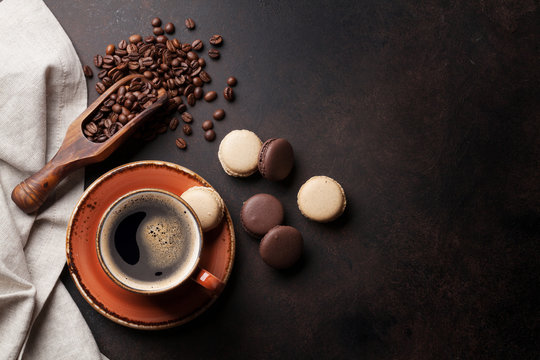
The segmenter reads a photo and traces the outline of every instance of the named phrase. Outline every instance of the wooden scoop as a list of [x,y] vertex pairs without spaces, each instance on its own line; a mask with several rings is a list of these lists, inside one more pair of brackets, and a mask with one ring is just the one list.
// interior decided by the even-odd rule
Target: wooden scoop
[[83,132],[83,126],[108,97],[120,87],[128,83],[133,79],[139,77],[144,79],[142,75],[135,74],[127,76],[114,84],[106,91],[69,125],[66,135],[61,146],[53,158],[39,171],[20,183],[13,189],[11,197],[20,209],[29,214],[37,211],[60,181],[71,172],[84,166],[104,160],[132,134],[137,127],[158,110],[168,100],[164,89],[158,90],[158,97],[154,103],[137,115],[110,138],[101,143],[93,142],[86,138]]

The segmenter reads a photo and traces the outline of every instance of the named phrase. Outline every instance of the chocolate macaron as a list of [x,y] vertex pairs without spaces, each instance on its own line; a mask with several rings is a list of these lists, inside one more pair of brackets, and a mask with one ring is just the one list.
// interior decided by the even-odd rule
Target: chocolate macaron
[[262,239],[259,248],[260,255],[265,263],[274,268],[279,269],[285,269],[290,267],[298,261],[303,251],[303,238],[301,234],[296,228],[289,226],[276,226],[269,231]]
[[292,146],[286,139],[280,138],[273,138],[264,142],[259,153],[258,169],[263,177],[272,181],[279,181],[284,179],[288,176],[292,169],[294,164],[294,154]]
[[266,234],[273,227],[282,223],[284,216],[284,210],[280,201],[275,197],[269,194],[261,193],[252,196],[247,200],[243,204],[240,215],[243,228],[253,237],[260,238]]

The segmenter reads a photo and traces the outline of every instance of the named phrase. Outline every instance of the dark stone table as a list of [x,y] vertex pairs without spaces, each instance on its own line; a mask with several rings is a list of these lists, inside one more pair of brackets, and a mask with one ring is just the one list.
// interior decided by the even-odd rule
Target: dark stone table
[[[102,352],[112,359],[201,359],[419,359],[529,359],[538,358],[540,194],[539,9],[535,0],[512,3],[504,1],[263,1],[205,2],[167,1],[51,1],[47,3],[72,40],[83,64],[91,64],[93,55],[133,33],[151,34],[150,18],[158,16],[177,25],[176,37],[190,41],[217,33],[225,37],[221,60],[209,61],[208,70],[214,79],[210,87],[221,92],[226,76],[235,75],[239,80],[236,101],[198,104],[192,112],[196,120],[187,152],[178,150],[173,141],[181,131],[169,132],[150,143],[123,147],[107,161],[86,169],[86,186],[107,170],[133,160],[154,159],[173,161],[199,173],[218,189],[232,214],[237,234],[236,260],[231,280],[220,298],[203,316],[179,328],[154,332],[132,330],[116,324],[99,315],[83,300],[66,272],[61,276],[89,325]],[[296,268],[281,273],[266,266],[258,255],[258,242],[242,231],[238,216],[243,201],[257,192],[269,192],[283,201],[287,223],[300,229],[305,239],[305,256]],[[271,183],[257,175],[244,180],[226,176],[216,159],[219,142],[228,131],[244,128],[254,131],[262,138],[284,137],[290,140],[296,153],[296,169],[285,182]],[[340,181],[348,196],[346,214],[331,224],[317,224],[302,217],[296,205],[296,193],[303,182],[313,175],[328,175]],[[218,106],[226,109],[227,118],[216,124],[217,140],[210,144],[203,139],[200,126]],[[188,15],[196,21],[197,29],[189,33],[182,24]],[[90,102],[96,98],[95,79],[88,81]]]

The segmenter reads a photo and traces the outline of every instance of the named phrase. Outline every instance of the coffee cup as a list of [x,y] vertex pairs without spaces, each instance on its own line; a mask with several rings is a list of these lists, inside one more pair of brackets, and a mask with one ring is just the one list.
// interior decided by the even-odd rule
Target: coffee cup
[[180,197],[170,192],[159,189],[141,189],[126,194],[119,198],[106,210],[99,223],[96,244],[99,261],[106,274],[118,285],[127,290],[142,294],[160,294],[171,290],[188,281],[194,281],[211,292],[216,292],[223,284],[216,276],[198,266],[203,246],[203,234],[199,220],[190,206]]

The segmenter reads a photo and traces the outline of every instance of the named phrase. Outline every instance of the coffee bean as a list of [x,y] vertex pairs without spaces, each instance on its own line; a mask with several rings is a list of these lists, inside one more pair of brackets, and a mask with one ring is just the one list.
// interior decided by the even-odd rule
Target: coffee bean
[[211,102],[214,101],[217,97],[217,93],[214,91],[209,91],[211,92],[207,92],[204,96],[204,98],[207,102]]
[[156,39],[154,36],[146,36],[144,39],[145,42],[148,43],[155,43]]
[[128,40],[129,40],[129,42],[134,44],[138,43],[142,41],[142,39],[141,35],[137,34],[134,34],[130,36]]
[[193,94],[197,100],[202,98],[204,93],[202,88],[200,87],[195,87],[194,92],[193,90]]
[[103,57],[100,55],[98,54],[94,56],[94,64],[97,68],[101,68],[103,64]]
[[227,78],[227,84],[232,87],[236,86],[237,84],[237,79],[235,77],[231,76]]
[[147,70],[147,72],[146,70],[143,74],[147,79],[151,80],[153,78],[153,74],[152,72]]
[[192,129],[190,125],[186,124],[185,123],[182,127],[182,130],[184,134],[189,136],[190,135],[192,134]]
[[180,149],[186,149],[187,145],[186,141],[182,138],[177,138],[176,141],[176,146]]
[[217,46],[221,45],[223,41],[223,39],[221,35],[213,35],[209,40],[212,45]]
[[224,119],[225,115],[225,111],[223,109],[219,109],[215,111],[214,110],[213,117],[216,120],[220,120]]
[[193,93],[195,87],[191,84],[189,84],[186,88],[185,86],[184,92],[184,96],[188,96],[189,94]]
[[112,107],[112,111],[118,114],[120,114],[122,111],[122,106],[119,104],[114,104]]
[[118,44],[118,49],[123,50],[125,50],[127,46],[127,42],[125,40],[121,40]]
[[185,43],[181,45],[181,49],[182,51],[187,53],[188,52],[192,50],[192,45],[188,43]]
[[105,92],[106,88],[104,84],[100,82],[98,82],[95,86],[96,90],[98,93],[99,94],[103,94],[101,93]]
[[164,28],[165,32],[169,34],[170,34],[174,33],[175,29],[175,27],[173,23],[167,23]]
[[195,23],[193,19],[189,18],[188,17],[185,21],[185,26],[190,30],[194,29],[195,27]]
[[182,120],[186,123],[191,123],[193,121],[193,117],[190,113],[186,112],[184,112],[181,116]]
[[189,51],[188,53],[187,51],[187,59],[190,61],[196,60],[198,59],[198,55],[194,52],[193,51]]
[[163,28],[159,27],[154,27],[153,30],[153,34],[157,36],[165,34],[164,33],[164,32]]
[[178,113],[183,114],[187,109],[187,108],[186,104],[180,104],[177,109]]
[[201,40],[197,39],[198,40],[193,41],[192,46],[193,50],[200,51],[203,47],[203,42]]
[[224,98],[228,101],[230,102],[234,100],[234,93],[232,88],[230,87],[226,87],[223,92]]
[[201,67],[205,67],[206,66],[206,62],[204,58],[200,58],[199,57],[198,62]]
[[93,76],[93,72],[91,68],[87,65],[86,64],[83,68],[83,72],[85,76],[85,77],[90,78]]
[[158,43],[165,44],[168,39],[167,36],[163,35],[159,35],[158,37],[157,35],[156,42]]
[[98,78],[101,79],[105,77],[106,75],[107,77],[107,72],[109,71],[105,70],[101,70],[98,74]]
[[97,126],[94,122],[91,122],[87,124],[86,127],[85,127],[88,132],[93,135],[94,134],[98,131],[98,127]]
[[179,124],[179,120],[175,117],[171,119],[169,123],[169,127],[171,131],[174,131],[177,127]]
[[209,74],[207,72],[203,71],[202,70],[199,74],[199,78],[204,82],[207,83],[211,82],[211,78]]
[[195,105],[196,101],[196,99],[193,93],[192,93],[187,96],[187,101],[188,105],[193,106]]
[[205,139],[210,142],[214,140],[216,136],[216,134],[214,130],[212,129],[205,131],[204,136]]
[[210,120],[205,120],[202,125],[202,129],[206,131],[212,129],[213,127],[213,122]]
[[203,84],[202,80],[198,77],[194,77],[193,79],[192,77],[192,84],[197,87],[199,87],[203,85]]
[[213,59],[217,59],[220,57],[220,53],[219,50],[215,49],[210,49],[208,52],[209,57]]
[[152,19],[151,24],[153,27],[157,27],[161,26],[161,22],[162,23],[160,18],[156,17]]
[[114,55],[115,51],[115,46],[113,44],[109,44],[106,48],[106,54],[109,55]]

